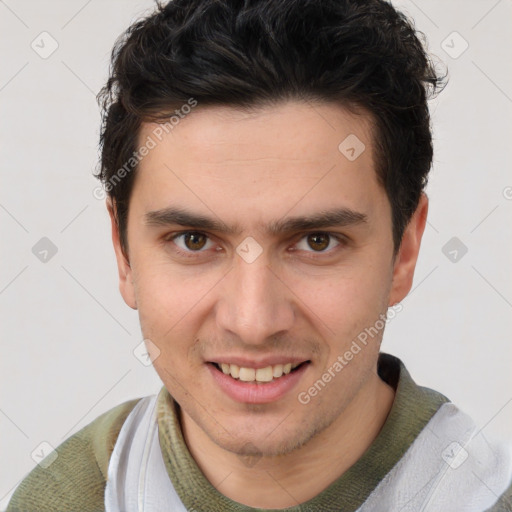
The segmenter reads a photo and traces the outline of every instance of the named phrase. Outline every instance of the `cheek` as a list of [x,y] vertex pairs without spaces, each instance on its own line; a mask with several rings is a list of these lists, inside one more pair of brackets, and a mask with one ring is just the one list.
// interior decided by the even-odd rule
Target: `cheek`
[[197,364],[197,360],[192,357],[191,353],[197,333],[207,316],[209,304],[208,294],[214,291],[214,287],[219,281],[217,274],[197,271],[194,276],[190,271],[185,275],[179,272],[176,267],[170,268],[169,264],[139,258],[141,264],[133,266],[138,309],[141,328],[144,337],[149,339],[156,344],[160,351],[160,361],[167,361],[171,367],[180,366],[187,360],[190,365]]
[[165,350],[164,340],[169,337],[174,337],[180,326],[180,320],[184,318],[190,308],[188,299],[182,292],[182,287],[172,277],[170,273],[160,266],[152,264],[150,260],[145,260],[141,265],[133,264],[135,289],[137,300],[138,310],[143,337],[150,339],[157,344],[160,350]]
[[340,353],[362,332],[375,325],[382,313],[386,311],[391,277],[389,269],[380,268],[369,264],[354,268],[347,269],[326,276],[311,278],[302,278],[294,287],[294,291],[301,300],[304,313],[315,322],[320,332],[325,333],[326,339],[331,340],[331,357],[336,357],[335,353]]
[[199,305],[202,297],[213,284],[213,279],[199,273],[185,275],[168,263],[159,261],[149,256],[142,255],[134,264],[134,278],[138,307],[141,314],[152,321],[152,326],[169,329],[176,324],[189,313],[193,314],[194,308]]

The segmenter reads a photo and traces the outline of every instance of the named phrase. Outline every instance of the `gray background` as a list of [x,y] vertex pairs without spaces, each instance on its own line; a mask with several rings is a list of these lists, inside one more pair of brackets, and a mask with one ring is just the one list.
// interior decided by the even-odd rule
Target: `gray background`
[[[1,66],[0,80],[2,172],[0,194],[1,251],[0,280],[1,333],[0,444],[0,509],[4,509],[17,483],[34,467],[39,457],[93,420],[103,412],[128,399],[156,393],[162,384],[151,366],[144,366],[132,353],[142,340],[137,315],[120,298],[105,203],[92,195],[98,184],[92,176],[98,157],[99,110],[94,98],[106,78],[110,50],[117,36],[138,17],[152,9],[152,1],[51,0],[45,1],[0,0]],[[440,390],[474,418],[487,434],[512,440],[512,345],[511,341],[512,313],[512,175],[511,171],[512,79],[511,0],[405,0],[395,3],[415,19],[417,27],[427,35],[430,50],[448,65],[451,83],[432,105],[435,141],[435,161],[428,188],[430,212],[413,290],[403,302],[403,311],[387,326],[382,349],[401,357],[418,383]],[[48,242],[46,236],[57,250],[54,255]]]

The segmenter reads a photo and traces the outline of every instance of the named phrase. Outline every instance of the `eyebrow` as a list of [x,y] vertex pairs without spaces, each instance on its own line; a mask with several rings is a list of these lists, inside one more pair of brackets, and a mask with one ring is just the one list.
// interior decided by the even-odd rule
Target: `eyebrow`
[[[347,208],[338,208],[319,212],[309,216],[303,216],[291,217],[271,222],[265,226],[267,234],[275,236],[281,234],[332,227],[345,227],[368,223],[368,218],[366,214]],[[228,226],[220,220],[192,212],[182,208],[170,207],[148,212],[144,216],[145,224],[149,226],[160,226],[177,225],[189,227],[193,229],[214,231],[234,235],[240,235],[243,230],[239,224]]]

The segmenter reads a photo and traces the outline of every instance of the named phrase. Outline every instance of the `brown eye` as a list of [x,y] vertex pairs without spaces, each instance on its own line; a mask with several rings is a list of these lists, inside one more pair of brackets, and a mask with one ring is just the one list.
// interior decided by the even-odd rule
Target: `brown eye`
[[330,236],[325,233],[316,233],[308,235],[307,240],[310,247],[316,251],[322,251],[326,249],[329,245],[330,241]]
[[303,235],[293,250],[297,250],[310,254],[309,258],[318,257],[318,258],[335,254],[337,250],[341,249],[345,244],[341,235],[333,234],[326,232],[313,232]]
[[166,244],[166,248],[179,257],[190,258],[198,258],[206,256],[209,250],[215,247],[215,243],[210,238],[207,234],[197,231],[184,231],[182,232],[168,235],[165,239]]
[[195,232],[188,232],[183,234],[184,242],[186,248],[192,251],[196,251],[202,249],[206,244],[207,240],[207,236],[201,233]]

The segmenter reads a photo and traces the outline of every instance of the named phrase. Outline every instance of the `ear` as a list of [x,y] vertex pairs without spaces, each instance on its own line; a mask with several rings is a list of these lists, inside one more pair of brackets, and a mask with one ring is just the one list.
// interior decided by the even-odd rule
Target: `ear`
[[395,259],[391,289],[388,306],[391,306],[403,300],[409,292],[412,286],[415,268],[419,252],[421,241],[426,223],[428,211],[428,197],[422,192],[417,208],[405,230],[403,236],[399,251]]
[[132,270],[128,259],[121,245],[119,233],[119,228],[116,215],[115,206],[110,198],[107,198],[106,203],[107,209],[110,215],[111,223],[112,240],[115,252],[117,262],[119,279],[119,286],[120,292],[126,304],[133,309],[137,309]]

